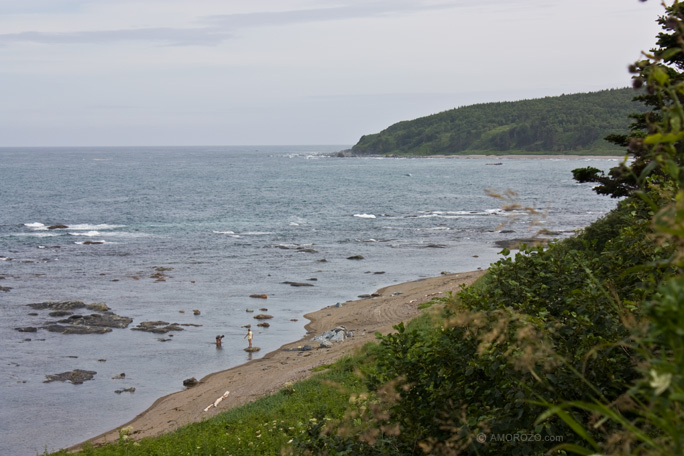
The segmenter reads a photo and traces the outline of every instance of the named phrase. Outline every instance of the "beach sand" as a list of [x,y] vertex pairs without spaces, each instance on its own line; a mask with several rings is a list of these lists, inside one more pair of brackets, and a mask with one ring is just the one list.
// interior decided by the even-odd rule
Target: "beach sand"
[[[410,320],[421,312],[417,305],[450,291],[459,292],[461,284],[470,285],[486,272],[480,271],[450,274],[394,285],[378,290],[377,297],[347,302],[339,306],[330,306],[305,316],[311,322],[306,326],[307,336],[299,341],[287,344],[263,357],[224,371],[212,374],[200,380],[199,385],[160,398],[148,409],[129,422],[115,429],[87,441],[96,446],[105,443],[118,441],[120,428],[132,426],[131,438],[137,440],[169,433],[185,425],[204,420],[225,411],[279,391],[286,382],[295,382],[308,378],[316,367],[332,363],[369,342],[376,341],[375,332],[386,334],[393,332],[393,326]],[[318,348],[320,342],[311,342],[312,338],[338,326],[343,326],[349,331],[354,331],[354,336],[341,342],[334,342],[332,348]],[[215,407],[205,412],[205,408],[227,392],[231,393]],[[311,345],[315,349],[308,351],[295,350],[305,345]],[[76,451],[84,442],[71,448]]]

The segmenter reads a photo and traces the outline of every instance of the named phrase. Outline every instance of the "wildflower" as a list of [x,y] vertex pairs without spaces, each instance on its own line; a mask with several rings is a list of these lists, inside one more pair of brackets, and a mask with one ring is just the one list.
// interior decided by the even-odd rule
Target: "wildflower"
[[672,378],[672,374],[669,373],[659,374],[652,368],[650,371],[651,378],[650,385],[655,391],[655,395],[660,395],[669,388]]

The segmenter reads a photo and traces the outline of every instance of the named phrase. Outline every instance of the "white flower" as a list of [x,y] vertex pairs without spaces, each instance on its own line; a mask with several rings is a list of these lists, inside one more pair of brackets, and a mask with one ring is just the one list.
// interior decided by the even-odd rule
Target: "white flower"
[[669,388],[672,378],[672,374],[669,373],[659,374],[653,369],[649,370],[651,375],[650,386],[655,389],[655,395],[660,395]]

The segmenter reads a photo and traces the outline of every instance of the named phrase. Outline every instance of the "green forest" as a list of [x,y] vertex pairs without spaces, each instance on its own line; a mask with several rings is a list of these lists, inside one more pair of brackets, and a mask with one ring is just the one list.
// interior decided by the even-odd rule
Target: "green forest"
[[643,105],[634,101],[635,93],[632,88],[623,88],[510,102],[485,103],[462,107],[413,120],[399,122],[378,133],[363,136],[351,150],[354,155],[403,155],[420,156],[433,155],[522,153],[531,154],[551,153],[558,154],[623,154],[623,149],[605,140],[608,135],[624,132],[630,124],[629,115],[643,111]]
[[676,2],[665,10],[655,48],[630,67],[634,89],[640,90],[641,114],[633,117],[620,140],[629,158],[605,174],[591,167],[574,172],[576,180],[598,183],[596,198],[619,197],[617,207],[573,237],[545,245],[522,245],[515,252],[505,249],[479,282],[461,291],[420,304],[423,314],[364,347],[363,351],[326,367],[306,381],[288,385],[270,396],[159,438],[136,441],[122,432],[120,441],[99,448],[85,447],[81,455],[364,455],[368,456],[439,455],[684,455],[684,106],[684,9]]

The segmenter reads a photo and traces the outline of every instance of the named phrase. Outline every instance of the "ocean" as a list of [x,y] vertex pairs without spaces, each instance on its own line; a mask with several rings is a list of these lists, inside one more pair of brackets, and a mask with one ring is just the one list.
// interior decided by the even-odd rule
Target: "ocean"
[[[499,258],[499,241],[534,236],[542,227],[558,239],[569,236],[615,207],[617,201],[594,194],[590,185],[573,182],[571,169],[590,166],[606,170],[618,164],[615,158],[338,158],[325,155],[348,147],[334,146],[0,148],[0,326],[2,375],[0,379],[0,454],[26,456],[67,447],[124,424],[149,407],[159,397],[183,389],[182,381],[246,363],[306,335],[304,314],[370,293],[384,286],[442,274],[483,269]],[[129,326],[101,334],[64,334],[43,329],[61,318],[28,304],[62,301],[106,304],[113,313],[133,319]],[[46,383],[47,376],[79,369],[97,373],[83,384],[55,381]],[[156,333],[132,330],[142,322],[177,323],[172,332]],[[246,354],[245,325],[251,324],[258,353]],[[256,327],[258,313],[271,314],[270,327]],[[226,335],[219,350],[213,342],[218,334]],[[251,294],[267,294],[267,299],[250,298]],[[492,197],[492,193],[508,195],[508,199]],[[77,315],[93,313],[79,308]]]

